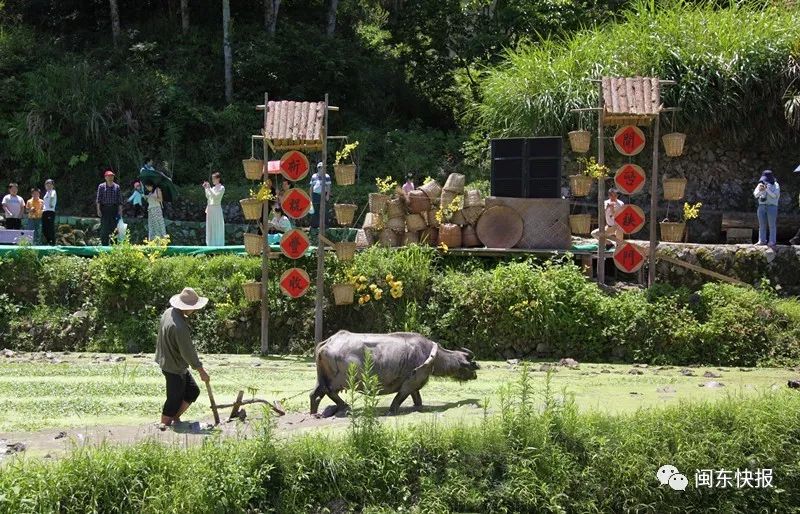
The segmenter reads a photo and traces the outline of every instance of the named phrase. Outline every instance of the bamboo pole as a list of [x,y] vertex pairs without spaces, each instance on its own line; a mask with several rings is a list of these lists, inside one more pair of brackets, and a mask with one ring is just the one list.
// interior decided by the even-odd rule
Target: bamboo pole
[[[262,207],[262,223],[263,245],[261,269],[261,287],[262,291],[261,308],[261,354],[265,356],[268,355],[269,345],[269,320],[268,297],[268,282],[270,250],[267,227],[268,227],[268,201]],[[264,161],[265,165],[263,179],[265,184],[269,177],[268,168],[268,164],[269,160],[267,139],[265,136],[262,140]],[[264,99],[264,126],[266,130],[269,109],[268,104],[268,93],[265,92]]]
[[315,312],[315,339],[316,343],[322,342],[323,330],[323,309],[324,287],[324,272],[325,268],[324,257],[325,253],[324,246],[322,239],[325,235],[326,223],[326,200],[327,186],[326,182],[327,166],[327,144],[328,122],[328,110],[329,96],[326,92],[325,98],[321,139],[322,139],[322,147],[321,192],[319,220],[319,233],[317,243],[317,270]]
[[655,116],[655,122],[653,130],[653,143],[652,172],[650,192],[651,196],[650,218],[650,242],[649,251],[648,286],[652,286],[655,282],[656,276],[656,267],[657,233],[656,231],[658,202],[657,191],[658,167],[660,120],[660,114]]
[[[597,199],[598,211],[598,227],[599,231],[598,244],[597,277],[598,284],[605,284],[605,246],[606,242],[605,231],[606,227],[605,222],[605,211],[604,207],[605,187],[605,180],[598,177],[598,195]],[[599,99],[598,126],[598,164],[603,165],[605,161],[604,152],[604,118],[603,114],[604,102],[602,82],[598,82]]]

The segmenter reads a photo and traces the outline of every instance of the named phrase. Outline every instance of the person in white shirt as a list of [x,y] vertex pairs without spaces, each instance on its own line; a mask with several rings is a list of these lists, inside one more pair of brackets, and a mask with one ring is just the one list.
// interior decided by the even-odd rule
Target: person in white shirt
[[10,183],[8,186],[8,194],[3,197],[2,201],[2,205],[5,221],[5,228],[11,230],[22,230],[22,219],[25,207],[25,203],[21,196],[17,196],[18,188],[17,183]]
[[[780,195],[780,189],[779,185],[775,179],[771,170],[764,170],[759,180],[759,182],[754,191],[754,196],[758,202],[757,214],[759,223],[759,238],[758,245],[768,245],[772,247],[776,246],[776,233],[778,206]],[[769,238],[767,241],[767,228],[769,228]]]
[[221,205],[221,201],[224,194],[225,189],[219,172],[215,172],[211,176],[212,185],[205,181],[203,185],[207,199],[206,220],[206,246],[220,247],[225,245],[225,237],[224,216]]
[[[624,239],[624,232],[617,224],[614,218],[623,208],[624,204],[618,197],[618,191],[614,188],[609,188],[608,193],[609,198],[604,203],[606,225],[605,236],[617,244],[621,244]],[[599,239],[600,233],[599,228],[591,232],[592,237]]]
[[269,228],[274,230],[280,233],[285,233],[291,230],[292,226],[291,222],[287,216],[283,214],[282,210],[280,206],[276,205],[273,210],[273,215],[269,222]]
[[[314,212],[311,218],[311,228],[319,228],[321,196],[323,179],[322,170],[324,164],[320,161],[317,165],[317,172],[312,175],[310,182],[310,186],[312,201]],[[331,188],[332,182],[329,174],[325,173],[324,176],[326,196],[325,194],[326,203],[330,198]],[[328,223],[329,219],[326,215],[326,227],[330,226]],[[327,211],[329,206],[326,204],[326,211]]]
[[44,204],[42,218],[42,231],[45,242],[50,246],[54,246],[56,241],[55,232],[55,212],[57,201],[57,195],[54,186],[54,181],[48,178],[45,182],[45,193],[43,199]]

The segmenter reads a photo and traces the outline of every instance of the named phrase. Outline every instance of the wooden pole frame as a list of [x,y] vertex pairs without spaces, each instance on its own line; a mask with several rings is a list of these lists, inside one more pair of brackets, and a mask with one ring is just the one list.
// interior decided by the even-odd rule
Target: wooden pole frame
[[[606,227],[604,203],[605,199],[605,182],[604,178],[598,178],[598,194],[597,198],[598,214],[598,226],[599,232],[598,237],[597,282],[601,285],[605,283],[605,253],[606,237],[605,233]],[[599,165],[604,165],[605,161],[604,150],[604,137],[605,129],[604,108],[604,98],[602,88],[602,83],[598,83],[599,99],[598,126],[598,156],[597,161]]]
[[326,200],[327,186],[326,182],[327,166],[328,115],[329,111],[329,96],[326,92],[324,103],[324,117],[322,129],[322,153],[321,157],[322,169],[321,191],[319,221],[319,231],[317,241],[317,267],[316,288],[315,311],[315,343],[321,342],[323,334],[323,311],[324,289],[325,253],[325,245],[322,240],[326,233]]
[[652,131],[653,139],[652,172],[650,192],[651,196],[650,215],[649,247],[648,270],[648,287],[654,285],[656,278],[656,258],[658,242],[657,237],[657,225],[658,197],[657,192],[658,170],[659,145],[660,125],[660,114],[657,113]]
[[[260,351],[262,356],[267,356],[269,349],[269,317],[268,294],[268,282],[269,270],[270,248],[267,228],[269,211],[268,206],[270,202],[265,202],[262,208],[262,213],[261,228],[263,236],[263,241],[261,271],[261,289],[262,293],[261,304],[261,346]],[[268,165],[269,159],[267,137],[262,138],[263,146],[264,168],[263,178],[264,184],[269,180]],[[264,93],[264,132],[266,135],[268,111],[268,93]]]

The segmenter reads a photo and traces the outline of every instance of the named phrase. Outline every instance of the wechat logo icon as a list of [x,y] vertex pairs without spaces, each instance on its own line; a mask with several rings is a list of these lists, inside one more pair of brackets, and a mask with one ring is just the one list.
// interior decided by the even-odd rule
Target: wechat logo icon
[[684,491],[688,484],[688,480],[686,476],[680,473],[676,467],[671,465],[663,465],[657,471],[656,475],[661,485],[668,485],[674,490]]

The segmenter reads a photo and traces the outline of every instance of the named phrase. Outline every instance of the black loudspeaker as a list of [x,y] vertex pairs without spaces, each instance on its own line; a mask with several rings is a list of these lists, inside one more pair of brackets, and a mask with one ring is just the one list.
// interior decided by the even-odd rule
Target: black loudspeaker
[[535,138],[491,139],[491,196],[521,198],[561,198],[562,141],[562,137],[539,137]]

